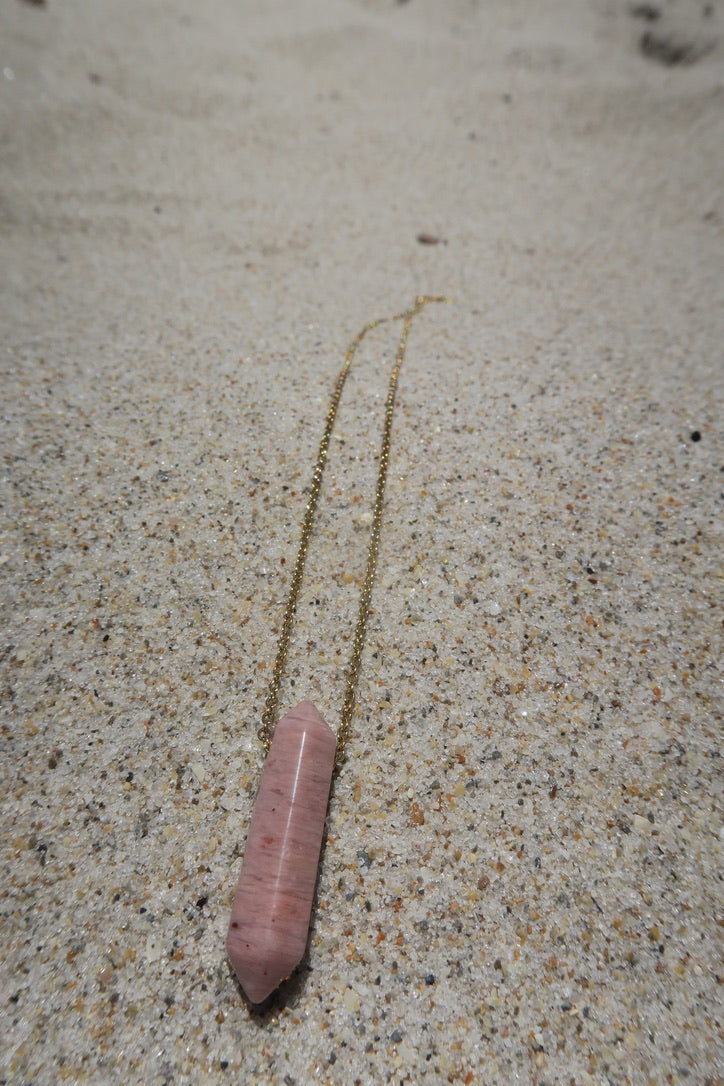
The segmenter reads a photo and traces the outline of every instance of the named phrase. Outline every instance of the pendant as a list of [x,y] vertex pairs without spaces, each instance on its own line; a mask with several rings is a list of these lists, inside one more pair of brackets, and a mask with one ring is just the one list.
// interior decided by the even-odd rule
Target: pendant
[[231,912],[227,941],[227,952],[243,990],[253,1004],[262,1002],[288,977],[305,953],[336,750],[336,738],[313,704],[305,700],[276,724],[255,802],[242,867]]

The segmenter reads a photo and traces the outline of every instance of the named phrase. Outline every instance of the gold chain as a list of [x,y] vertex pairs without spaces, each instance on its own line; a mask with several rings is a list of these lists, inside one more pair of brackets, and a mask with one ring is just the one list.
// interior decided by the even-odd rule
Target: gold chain
[[290,591],[283,617],[277,652],[258,735],[268,752],[277,714],[279,691],[286,663],[289,644],[328,452],[328,448],[345,382],[357,349],[368,332],[382,324],[398,320],[404,320],[394,366],[389,379],[372,523],[365,576],[354,635],[352,651],[345,678],[345,694],[337,737],[336,765],[340,766],[343,761],[353,713],[377,562],[384,498],[389,462],[392,426],[398,381],[412,320],[426,304],[449,301],[441,296],[418,296],[410,309],[392,316],[370,320],[350,344],[332,395],[314,470],[303,522],[299,547],[292,575]]

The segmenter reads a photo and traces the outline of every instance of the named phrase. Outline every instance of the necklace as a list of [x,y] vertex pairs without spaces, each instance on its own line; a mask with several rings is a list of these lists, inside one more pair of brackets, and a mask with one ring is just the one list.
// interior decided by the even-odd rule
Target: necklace
[[[358,683],[377,562],[397,386],[412,321],[426,304],[448,300],[439,296],[419,296],[407,311],[368,322],[349,346],[332,395],[314,469],[270,683],[258,733],[267,755],[254,807],[228,929],[227,952],[242,987],[252,1004],[264,1001],[301,961],[306,947],[329,796],[334,773],[344,761]],[[367,561],[351,653],[345,676],[345,694],[336,737],[310,700],[301,702],[276,724],[279,694],[330,442],[344,385],[358,347],[368,332],[380,325],[402,319],[403,326],[388,387]]]

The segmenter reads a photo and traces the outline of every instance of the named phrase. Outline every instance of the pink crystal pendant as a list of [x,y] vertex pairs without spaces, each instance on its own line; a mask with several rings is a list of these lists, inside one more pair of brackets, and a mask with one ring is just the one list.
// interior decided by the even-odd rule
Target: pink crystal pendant
[[336,748],[335,736],[312,703],[305,700],[276,725],[254,807],[242,867],[234,899],[227,941],[227,952],[244,991],[252,1003],[260,1003],[288,977],[305,953]]

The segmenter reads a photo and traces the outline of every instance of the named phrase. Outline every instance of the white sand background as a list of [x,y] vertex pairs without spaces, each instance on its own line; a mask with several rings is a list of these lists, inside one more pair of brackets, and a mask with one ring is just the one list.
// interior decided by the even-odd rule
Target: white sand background
[[[723,5],[664,0],[636,7],[616,0],[298,0],[4,2],[0,15],[0,323],[2,330],[2,954],[0,993],[0,1083],[51,1083],[715,1083],[724,1072],[721,1056],[720,811],[716,685],[720,643],[724,98]],[[452,297],[416,318],[402,378],[378,583],[348,762],[335,785],[307,962],[265,1009],[250,1009],[224,957],[225,927],[262,757],[255,735],[326,400],[350,339],[368,319],[403,310],[419,292]],[[362,351],[339,421],[282,701],[312,697],[334,726],[363,557],[384,390],[398,332],[385,326]]]

